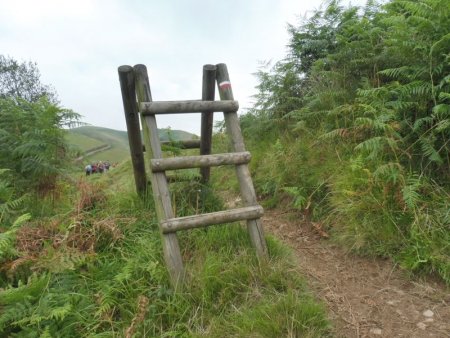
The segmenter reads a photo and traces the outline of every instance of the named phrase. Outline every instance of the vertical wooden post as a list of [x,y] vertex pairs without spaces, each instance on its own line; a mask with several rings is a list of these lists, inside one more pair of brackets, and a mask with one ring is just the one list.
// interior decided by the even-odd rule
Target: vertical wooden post
[[[213,112],[206,112],[201,114],[201,127],[200,150],[200,155],[206,155],[211,154],[212,135],[213,123]],[[215,88],[216,66],[208,64],[203,66],[202,93],[202,100],[207,101],[214,101],[215,97]],[[200,168],[201,182],[204,184],[209,182],[210,174],[210,167]]]
[[143,151],[139,120],[138,110],[136,102],[135,82],[133,69],[131,66],[123,65],[118,68],[119,78],[121,89],[128,136],[135,181],[136,189],[139,195],[145,196],[147,184],[146,178],[144,158],[143,157]]
[[[240,186],[241,193],[245,206],[253,206],[257,205],[256,195],[250,174],[247,164],[242,164],[240,165],[236,165],[236,172]],[[245,147],[239,123],[237,112],[228,112],[224,114],[226,129],[231,141],[232,149],[235,152],[245,152]],[[264,236],[261,218],[260,219],[247,220],[247,227],[252,243],[256,250],[258,257],[262,258],[267,256],[267,248]],[[218,64],[216,70],[216,76],[219,93],[221,100],[233,100],[233,94],[230,80],[227,68],[225,64]]]
[[[172,284],[175,289],[182,284],[183,274],[183,264],[179,245],[177,237],[175,233],[163,234],[160,226],[165,262],[170,274]],[[166,176],[164,172],[151,173],[151,184],[154,197],[157,216],[159,223],[166,220],[174,217]],[[146,143],[146,157],[150,159],[162,158],[161,146],[158,133],[155,115],[147,115],[142,123],[147,126],[148,133]],[[152,98],[146,65],[135,65],[134,68],[136,79],[137,96],[139,102],[151,102]]]

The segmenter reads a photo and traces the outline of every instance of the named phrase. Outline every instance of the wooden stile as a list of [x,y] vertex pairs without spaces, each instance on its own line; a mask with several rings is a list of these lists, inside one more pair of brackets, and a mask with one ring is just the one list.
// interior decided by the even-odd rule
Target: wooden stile
[[[140,134],[137,108],[139,107],[146,151],[146,160],[149,166],[150,181],[155,202],[155,206],[160,228],[165,261],[174,287],[178,288],[183,280],[184,272],[178,240],[176,235],[177,231],[245,220],[252,243],[259,258],[267,257],[267,250],[260,218],[263,214],[263,208],[257,204],[256,197],[248,167],[251,156],[245,149],[237,115],[238,103],[234,101],[227,69],[225,63],[216,65],[204,65],[203,71],[202,100],[153,102],[146,67],[142,65],[119,67],[119,74],[132,156],[137,190],[141,193],[145,192],[146,187],[142,140]],[[166,177],[166,171],[191,168],[200,168],[201,182],[207,183],[210,176],[210,166],[235,165],[241,193],[245,206],[241,208],[185,217],[176,217],[173,212],[169,190],[168,181],[179,181],[187,178],[180,175]],[[163,142],[159,140],[155,114],[187,113],[189,112],[202,112],[201,139],[176,142]],[[230,137],[233,153],[211,154],[213,113],[218,111],[224,112],[227,133]],[[168,158],[163,158],[161,144],[175,145],[185,149],[200,148],[200,155]],[[218,84],[221,101],[214,101],[216,80]],[[144,179],[144,188],[141,186]]]

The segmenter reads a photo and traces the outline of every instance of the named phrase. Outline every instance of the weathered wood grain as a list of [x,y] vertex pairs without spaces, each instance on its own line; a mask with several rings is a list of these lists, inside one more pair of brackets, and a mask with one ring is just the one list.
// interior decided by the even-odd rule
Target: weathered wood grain
[[261,218],[264,212],[262,206],[251,206],[249,207],[240,208],[204,214],[182,217],[166,220],[161,223],[162,231],[165,233],[170,233],[178,231],[218,224],[228,223],[243,220]]
[[118,68],[119,79],[120,83],[128,137],[133,168],[136,188],[139,195],[144,196],[146,195],[147,184],[142,142],[140,130],[138,109],[136,102],[135,79],[133,68],[127,65],[123,65]]
[[[203,112],[201,116],[201,134],[200,151],[200,155],[207,155],[211,154],[212,145],[212,141],[213,121],[214,112],[210,111],[211,112]],[[214,101],[215,95],[215,90],[216,66],[208,64],[203,66],[202,87],[202,100],[207,101]],[[201,183],[205,184],[209,182],[210,176],[210,167],[200,168],[200,173],[202,177]]]
[[143,102],[140,103],[140,110],[143,115],[156,114],[173,114],[188,113],[211,112],[221,112],[236,111],[239,107],[238,101],[231,100],[225,101],[212,101],[190,100],[183,101],[165,101]]
[[[173,233],[168,234],[164,234],[160,226],[162,238],[162,242],[165,262],[168,269],[173,287],[176,289],[181,286],[184,276],[184,272],[180,249],[177,236]],[[160,222],[174,217],[166,176],[163,172],[151,173],[151,184],[154,198],[158,221]],[[161,146],[157,128],[156,119],[154,115],[145,116],[144,123],[148,129],[149,146],[147,151],[149,158],[162,158]],[[146,65],[136,65],[134,68],[136,75],[138,91],[138,98],[139,102],[145,101],[148,102],[152,100]]]
[[[246,206],[257,205],[256,195],[248,167],[246,164],[236,165],[236,172],[240,186],[240,190],[243,201]],[[232,150],[238,152],[245,152],[245,146],[239,124],[239,119],[236,111],[233,112],[224,112],[224,116],[227,132],[231,141]],[[263,258],[267,258],[267,246],[265,240],[261,219],[251,219],[247,221],[247,227],[252,243],[256,250],[258,257]],[[221,100],[232,100],[234,99],[230,80],[226,64],[218,64],[216,67],[216,77]]]
[[177,157],[160,159],[151,159],[151,168],[153,172],[159,172],[169,170],[196,168],[217,166],[226,165],[232,165],[248,163],[251,159],[251,154],[248,152],[238,152],[234,153],[229,153],[208,155],[190,156]]

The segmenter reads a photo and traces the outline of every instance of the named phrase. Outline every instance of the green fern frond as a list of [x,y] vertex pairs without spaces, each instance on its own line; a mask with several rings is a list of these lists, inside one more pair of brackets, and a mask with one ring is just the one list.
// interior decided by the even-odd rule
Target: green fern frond
[[44,330],[39,337],[40,338],[52,338],[51,329],[50,331],[50,327],[51,326],[47,325]]
[[408,97],[427,96],[427,97],[431,96],[432,92],[431,84],[428,82],[418,81],[414,81],[410,83],[409,83],[398,88],[398,92],[404,97]]
[[398,111],[406,110],[411,109],[417,105],[417,102],[412,101],[396,100],[394,101],[392,101],[386,102],[386,106],[394,109]]
[[408,78],[410,74],[410,67],[408,66],[400,66],[402,67],[395,68],[391,68],[382,70],[378,72],[379,74],[384,75],[393,79],[397,79],[400,77]]
[[433,115],[440,118],[450,117],[450,106],[449,104],[445,104],[441,103],[443,104],[439,104],[433,107],[432,112],[433,110]]
[[24,318],[28,318],[32,315],[33,309],[30,303],[27,299],[23,299],[19,302],[14,304],[14,306],[9,306],[2,309],[2,313],[0,315],[0,333],[4,332],[7,328],[11,326],[11,324],[19,320]]
[[379,116],[379,117],[372,119],[373,118],[364,117],[360,117],[356,119],[355,120],[355,126],[356,126],[362,129],[365,129],[377,132],[393,133],[394,131],[393,127],[388,122],[394,117],[390,116]]
[[68,315],[71,313],[73,307],[72,306],[70,303],[67,303],[62,306],[54,308],[52,308],[50,313],[47,317],[46,319],[53,319],[57,321],[62,321]]
[[[447,48],[450,41],[450,33],[447,33],[447,34],[437,41],[432,45],[430,51],[430,55],[432,55],[442,47]],[[448,50],[447,51],[448,53]]]
[[432,162],[439,164],[443,164],[443,160],[441,156],[435,148],[434,145],[434,141],[432,137],[421,137],[419,140],[421,147],[422,151],[427,158]]
[[28,213],[20,216],[16,219],[11,227],[11,229],[16,229],[23,225],[24,224],[31,219],[31,214]]
[[337,138],[341,138],[345,137],[348,133],[348,129],[346,128],[339,128],[323,134],[318,138],[326,140],[332,140]]
[[411,14],[425,18],[428,17],[433,17],[434,15],[434,11],[432,7],[426,3],[422,1],[396,1],[395,3],[400,5]]
[[385,164],[384,164],[377,167],[377,168],[373,173],[374,178],[378,179],[376,180],[381,180],[385,182],[390,182],[394,184],[398,184],[396,183],[401,182],[404,180],[403,175],[403,167],[397,162],[390,162]]
[[0,292],[0,305],[13,305],[24,301],[28,299],[35,299],[40,296],[48,284],[50,279],[50,275],[43,274],[39,276],[33,274],[28,280],[26,284],[21,283],[16,287],[9,287],[1,291]]
[[366,140],[358,144],[355,148],[355,150],[364,152],[369,154],[369,158],[374,158],[386,149],[386,146],[390,148],[394,152],[398,151],[398,146],[397,142],[394,138],[383,136],[377,136]]
[[285,187],[281,189],[289,194],[294,199],[293,202],[293,206],[298,209],[301,209],[305,207],[308,200],[308,197],[306,193],[303,188],[297,187]]
[[435,132],[441,133],[446,132],[450,132],[450,119],[444,119],[446,120],[442,120],[437,123],[434,129]]
[[445,101],[446,100],[450,100],[450,93],[446,92],[440,92],[438,96],[439,100]]
[[422,185],[420,178],[417,176],[410,176],[406,179],[406,183],[405,185],[402,189],[402,196],[405,203],[407,207],[411,210],[413,210],[418,204],[421,198],[419,191]]
[[427,117],[420,118],[415,121],[413,127],[413,131],[417,132],[421,130],[424,126],[427,127],[431,126],[432,125],[434,120],[433,117],[429,116],[425,116]]
[[20,216],[16,219],[11,227],[6,231],[0,234],[0,258],[4,258],[9,255],[13,254],[15,251],[14,247],[15,235],[18,229],[24,224],[31,218],[31,214],[25,214]]

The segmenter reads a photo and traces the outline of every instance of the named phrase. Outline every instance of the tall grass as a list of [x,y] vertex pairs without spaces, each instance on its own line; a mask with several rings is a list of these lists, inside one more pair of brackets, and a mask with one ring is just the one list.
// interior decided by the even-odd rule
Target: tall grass
[[[94,337],[175,337],[272,336],[297,336],[320,337],[329,335],[330,329],[323,306],[317,303],[309,293],[304,282],[292,263],[289,251],[275,239],[268,238],[270,258],[267,262],[259,262],[251,246],[246,230],[237,224],[196,230],[180,233],[180,243],[186,268],[186,285],[180,292],[174,293],[170,286],[169,277],[163,262],[160,237],[151,200],[143,201],[134,192],[131,170],[129,162],[100,177],[84,177],[72,194],[65,196],[73,205],[67,210],[67,201],[63,202],[63,212],[33,219],[22,225],[10,245],[16,253],[2,266],[0,284],[0,334],[6,336],[37,337],[41,336]],[[198,207],[196,203],[188,207],[184,189],[178,187],[175,192],[179,210],[190,213]],[[217,198],[211,195],[203,205],[208,210],[218,203]]]

